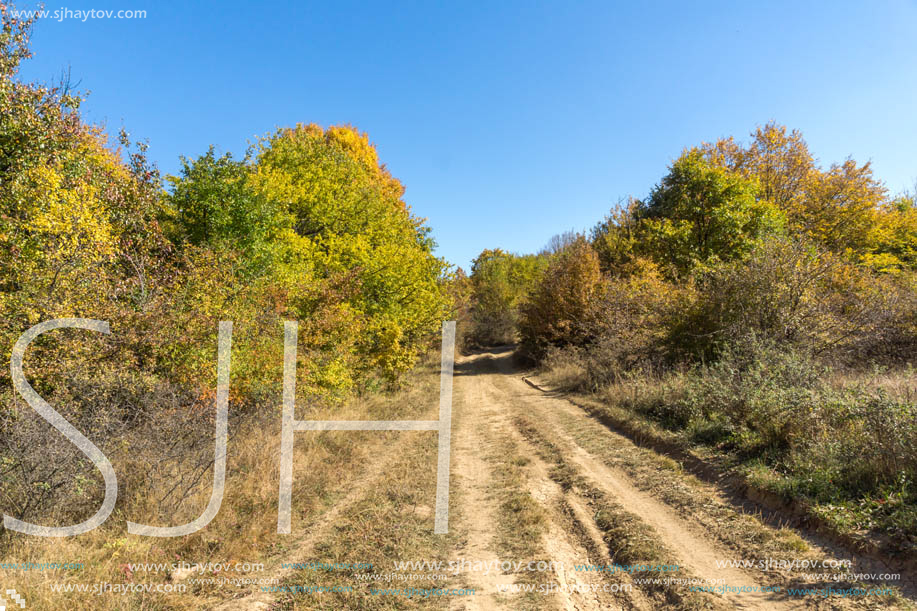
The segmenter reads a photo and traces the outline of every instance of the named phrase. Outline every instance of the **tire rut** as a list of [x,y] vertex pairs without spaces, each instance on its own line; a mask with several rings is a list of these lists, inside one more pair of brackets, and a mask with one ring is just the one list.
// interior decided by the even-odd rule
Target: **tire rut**
[[[627,510],[637,515],[656,532],[660,540],[676,554],[683,565],[697,577],[703,579],[725,579],[727,585],[738,588],[755,589],[761,585],[753,576],[739,569],[717,567],[716,561],[731,558],[731,553],[717,544],[706,539],[670,507],[634,486],[626,475],[610,468],[579,446],[573,438],[562,429],[553,414],[553,410],[576,410],[566,400],[543,395],[512,375],[512,367],[507,357],[494,359],[501,374],[498,383],[494,384],[494,392],[504,396],[502,403],[518,409],[522,402],[541,422],[549,422],[554,434],[568,451],[565,458],[578,467],[591,483],[611,496]],[[794,601],[761,592],[746,591],[730,594],[729,601],[735,608],[744,610],[799,609],[807,607],[802,601]]]
[[[486,490],[491,478],[491,468],[483,457],[488,452],[482,432],[492,426],[492,411],[478,408],[483,405],[481,387],[461,377],[456,380],[460,399],[454,413],[452,473],[462,508],[457,524],[465,535],[464,545],[460,552],[462,556],[474,561],[497,563],[500,559],[494,550],[496,534],[495,529],[497,508],[493,499],[489,498]],[[468,572],[466,582],[476,590],[476,595],[469,598],[455,598],[450,601],[450,610],[485,611],[502,608],[502,597],[497,594],[499,587],[514,583],[513,575],[504,575],[498,569],[487,572]],[[459,359],[458,367],[469,365],[469,359]]]

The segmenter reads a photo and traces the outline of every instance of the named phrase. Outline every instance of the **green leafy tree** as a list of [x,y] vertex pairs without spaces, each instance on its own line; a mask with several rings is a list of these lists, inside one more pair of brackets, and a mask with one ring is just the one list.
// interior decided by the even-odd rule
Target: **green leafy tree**
[[250,178],[252,169],[246,160],[236,161],[229,153],[217,158],[213,146],[204,155],[193,161],[183,157],[181,177],[168,177],[173,189],[169,198],[172,208],[172,233],[176,242],[186,242],[196,246],[207,245],[235,248],[244,252],[254,260],[263,260],[278,229],[278,212],[269,200],[259,198],[252,188]]
[[668,265],[678,273],[684,273],[698,267],[707,267],[717,262],[743,258],[762,236],[782,231],[784,221],[783,215],[773,204],[759,198],[756,184],[724,168],[710,163],[700,149],[690,149],[672,164],[669,172],[651,194],[635,211],[639,224],[637,250],[664,265]]
[[309,356],[311,379],[320,387],[347,391],[377,373],[392,381],[413,364],[451,305],[442,285],[447,264],[433,254],[434,245],[424,220],[414,216],[401,198],[405,189],[381,164],[367,136],[349,127],[322,128],[313,124],[282,129],[260,142],[253,156],[241,162],[209,152],[193,162],[185,161],[181,177],[172,178],[171,213],[179,236],[190,244],[241,251],[245,269],[267,279],[281,295],[287,315],[304,321],[304,349]]
[[479,344],[488,345],[511,343],[515,341],[519,312],[529,291],[533,288],[547,264],[548,256],[525,255],[521,256],[506,252],[500,249],[488,250],[479,254],[473,263],[471,277],[473,296],[473,306],[471,316],[474,328],[473,340]]

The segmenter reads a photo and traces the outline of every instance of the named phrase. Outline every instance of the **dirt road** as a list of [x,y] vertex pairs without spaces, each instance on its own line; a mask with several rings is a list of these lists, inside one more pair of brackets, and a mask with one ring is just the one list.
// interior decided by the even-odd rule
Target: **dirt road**
[[[541,524],[530,557],[554,562],[552,571],[513,571],[468,576],[481,595],[452,601],[452,609],[543,608],[576,609],[638,608],[700,608],[771,609],[876,607],[874,601],[791,595],[788,588],[851,587],[812,578],[811,573],[834,572],[838,569],[774,570],[728,566],[731,561],[776,558],[829,566],[853,559],[785,529],[774,529],[732,505],[722,492],[685,474],[672,461],[640,447],[591,418],[566,399],[527,384],[508,349],[465,356],[456,365],[455,447],[452,467],[459,496],[465,505],[455,526],[467,536],[462,555],[490,560],[507,557],[514,517],[501,506],[500,472],[509,458],[523,465],[516,486],[542,509]],[[633,572],[585,571],[585,565],[631,565]],[[524,585],[554,587],[551,595],[526,595]],[[648,571],[634,565],[677,565],[677,571]],[[713,593],[696,587],[698,583],[713,587]],[[879,607],[891,607],[886,599]]]
[[[446,538],[432,534],[432,512],[422,504],[432,502],[435,438],[426,432],[399,433],[395,441],[374,451],[374,466],[356,480],[333,510],[318,516],[307,533],[292,539],[268,564],[267,573],[285,584],[357,585],[350,593],[322,596],[241,589],[219,609],[390,609],[404,593],[379,594],[380,589],[415,584],[376,577],[361,582],[350,574],[284,570],[281,562],[372,560],[388,572],[396,561],[422,558],[467,563],[459,572],[420,568],[412,573],[444,573],[437,582],[417,581],[415,585],[460,590],[466,594],[412,599],[412,606],[435,609],[473,610],[714,609],[864,609],[913,608],[903,596],[826,596],[790,591],[884,587],[882,582],[850,582],[824,575],[869,572],[877,569],[792,528],[776,528],[714,486],[693,478],[673,460],[641,447],[592,418],[560,393],[547,392],[515,365],[509,348],[459,357],[455,364],[451,474],[450,531]],[[433,413],[437,402],[423,391],[422,409]],[[761,568],[766,560],[798,565]]]

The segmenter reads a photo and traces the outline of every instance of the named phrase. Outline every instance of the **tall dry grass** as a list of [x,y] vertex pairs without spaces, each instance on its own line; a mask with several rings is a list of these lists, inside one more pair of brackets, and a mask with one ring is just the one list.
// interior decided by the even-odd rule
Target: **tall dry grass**
[[[225,492],[220,512],[207,527],[191,535],[175,538],[154,538],[127,534],[125,520],[154,525],[184,524],[200,515],[210,498],[213,471],[208,469],[200,474],[200,482],[165,516],[156,494],[173,485],[166,470],[144,486],[122,491],[117,509],[103,526],[83,535],[58,540],[16,535],[8,542],[1,561],[21,563],[82,563],[82,570],[2,571],[3,588],[14,588],[25,596],[29,609],[47,610],[144,609],[204,609],[238,592],[230,586],[193,586],[167,571],[160,573],[131,571],[127,565],[165,563],[264,563],[268,568],[280,558],[295,555],[295,542],[337,500],[346,494],[369,464],[387,451],[397,432],[346,432],[296,433],[294,444],[293,534],[276,534],[280,445],[279,395],[275,406],[231,420]],[[297,398],[297,419],[377,420],[382,419],[420,419],[437,405],[438,363],[429,355],[407,379],[401,390],[357,397],[341,405],[309,404],[304,397]],[[52,591],[51,584],[99,584],[185,583],[187,592],[167,594],[151,593],[114,594],[64,593]],[[142,481],[146,475],[135,471],[149,457],[124,455],[112,460],[123,481]],[[265,577],[261,572],[243,573],[231,571],[223,577]],[[66,506],[55,511],[55,518],[69,519]],[[209,453],[213,455],[212,428],[208,429]]]

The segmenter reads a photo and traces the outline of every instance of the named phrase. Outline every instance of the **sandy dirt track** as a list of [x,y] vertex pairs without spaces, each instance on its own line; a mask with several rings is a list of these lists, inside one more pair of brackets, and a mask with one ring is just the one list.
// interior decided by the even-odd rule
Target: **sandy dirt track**
[[[512,440],[520,453],[530,459],[526,468],[526,486],[532,497],[544,507],[548,522],[542,544],[545,558],[562,562],[566,569],[551,576],[557,584],[602,584],[600,575],[573,571],[574,564],[601,564],[615,561],[586,504],[574,491],[564,491],[549,475],[551,465],[538,455],[537,450],[514,425],[519,415],[537,424],[583,479],[640,519],[641,529],[656,539],[684,569],[683,576],[720,581],[740,591],[701,594],[704,605],[710,608],[757,610],[818,608],[822,609],[860,607],[863,601],[819,600],[815,597],[788,597],[787,588],[820,584],[800,584],[794,574],[769,572],[765,580],[759,570],[718,566],[716,562],[736,558],[738,553],[709,534],[706,528],[631,481],[627,474],[606,464],[600,455],[581,446],[571,432],[569,422],[603,438],[607,444],[633,446],[630,440],[607,429],[562,396],[542,391],[525,382],[522,371],[514,365],[510,348],[477,353],[459,359],[456,366],[456,438],[452,466],[463,500],[474,505],[462,512],[466,520],[458,525],[468,532],[466,555],[473,553],[489,558],[495,558],[494,503],[485,492],[491,475],[486,445],[501,436]],[[560,593],[545,601],[545,608],[576,609],[659,608],[659,601],[647,598],[638,586],[626,595],[584,592]],[[487,609],[514,608],[512,598],[496,595],[497,586],[513,575],[492,576],[472,582],[484,591],[485,596],[476,596],[473,603],[454,601],[452,609]],[[714,489],[698,489],[697,494],[706,495],[724,511],[741,512]],[[813,546],[807,552],[826,559],[849,558],[841,552]],[[782,593],[760,591],[766,587],[780,586]]]

